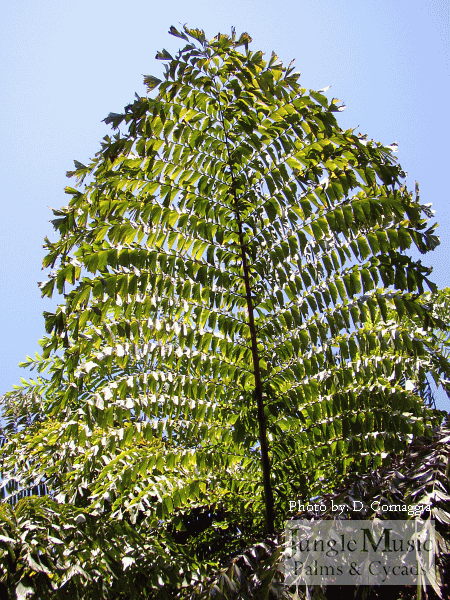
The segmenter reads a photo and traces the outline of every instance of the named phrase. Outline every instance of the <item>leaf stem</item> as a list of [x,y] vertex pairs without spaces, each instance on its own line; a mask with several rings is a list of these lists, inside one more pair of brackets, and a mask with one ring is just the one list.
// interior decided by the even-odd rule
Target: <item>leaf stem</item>
[[274,533],[275,529],[275,520],[274,499],[273,492],[270,480],[270,465],[267,434],[267,428],[264,408],[264,403],[259,356],[252,298],[247,258],[244,241],[244,235],[238,205],[238,200],[236,192],[235,181],[232,165],[228,137],[221,108],[219,109],[220,116],[223,128],[232,181],[232,189],[235,208],[234,210],[238,226],[239,242],[241,252],[243,275],[245,286],[247,307],[251,340],[251,346],[255,383],[255,388],[254,393],[257,404],[257,411],[259,431],[259,439],[263,479],[264,495],[266,518],[266,532],[270,535]]

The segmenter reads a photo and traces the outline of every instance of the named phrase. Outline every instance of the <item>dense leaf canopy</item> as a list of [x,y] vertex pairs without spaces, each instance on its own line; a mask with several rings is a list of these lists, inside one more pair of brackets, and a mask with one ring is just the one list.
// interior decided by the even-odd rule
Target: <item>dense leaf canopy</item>
[[48,280],[40,285],[43,295],[51,297],[55,288],[65,297],[54,313],[45,313],[46,336],[41,342],[43,355],[27,361],[40,375],[6,398],[12,417],[18,402],[28,402],[23,428],[11,432],[3,448],[3,484],[13,504],[30,489],[44,496],[20,500],[15,512],[2,506],[4,517],[24,532],[31,522],[42,532],[37,551],[31,546],[2,554],[18,566],[15,584],[36,589],[61,589],[105,598],[124,593],[137,597],[156,588],[168,596],[204,576],[222,559],[267,532],[283,529],[289,499],[333,491],[350,468],[363,472],[383,465],[393,453],[401,453],[416,435],[428,434],[440,417],[422,399],[427,372],[449,379],[448,361],[434,332],[444,325],[424,293],[430,270],[404,252],[413,245],[423,254],[438,245],[429,207],[400,182],[405,176],[389,148],[338,126],[335,114],[345,108],[336,100],[298,85],[299,75],[273,55],[269,60],[247,48],[251,38],[219,35],[208,43],[202,30],[169,31],[188,43],[174,58],[165,49],[155,57],[166,62],[165,80],[144,76],[150,94],[105,119],[118,133],[104,138],[100,152],[87,166],[74,162],[78,186],[66,188],[70,204],[53,212],[57,241],[46,240],[44,266],[52,269]]

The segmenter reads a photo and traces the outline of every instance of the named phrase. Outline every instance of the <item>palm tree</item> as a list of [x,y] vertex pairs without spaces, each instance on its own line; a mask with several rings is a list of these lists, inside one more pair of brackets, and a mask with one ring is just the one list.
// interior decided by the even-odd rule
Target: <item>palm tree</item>
[[[174,58],[165,50],[156,55],[167,63],[164,81],[145,76],[149,94],[104,120],[119,132],[104,138],[100,152],[87,166],[74,162],[78,188],[68,187],[69,205],[54,211],[57,242],[46,241],[45,267],[54,269],[41,287],[43,295],[51,296],[55,287],[65,297],[54,313],[44,313],[47,335],[41,342],[43,353],[24,364],[37,367],[42,375],[16,393],[34,394],[43,417],[12,437],[2,450],[4,472],[21,488],[43,479],[49,493],[44,500],[59,520],[83,518],[111,536],[117,550],[113,560],[85,537],[82,554],[75,544],[56,569],[53,585],[87,586],[88,574],[66,575],[75,562],[92,571],[90,583],[101,598],[117,592],[111,581],[136,588],[136,573],[146,571],[146,589],[175,590],[204,576],[223,556],[283,527],[288,499],[335,491],[351,467],[363,472],[383,466],[393,453],[401,454],[414,436],[429,433],[442,416],[424,404],[418,388],[427,366],[426,336],[443,323],[421,301],[430,270],[404,253],[413,243],[422,253],[433,249],[439,242],[427,220],[431,211],[399,181],[405,176],[389,148],[339,128],[334,114],[344,109],[338,100],[301,88],[296,74],[273,54],[269,60],[247,48],[251,37],[220,34],[208,43],[201,29],[169,30],[188,44]],[[400,319],[409,318],[418,326],[412,338]],[[399,319],[389,324],[388,307],[394,306]],[[50,542],[45,552],[57,552],[59,546]]]

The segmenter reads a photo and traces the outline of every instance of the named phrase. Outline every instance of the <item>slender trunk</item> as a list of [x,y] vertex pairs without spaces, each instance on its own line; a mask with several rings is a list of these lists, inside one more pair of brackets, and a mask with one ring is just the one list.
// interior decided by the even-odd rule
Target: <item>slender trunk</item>
[[[266,421],[264,409],[264,404],[257,339],[254,318],[254,314],[251,290],[248,266],[244,242],[244,236],[238,206],[238,201],[235,187],[235,180],[231,160],[230,161],[230,168],[232,180],[232,186],[236,218],[237,219],[244,280],[245,284],[247,307],[249,318],[249,325],[251,337],[251,345],[255,382],[255,396],[257,403],[257,411],[259,430],[259,437],[263,479],[264,495],[266,518],[266,530],[269,535],[274,533],[275,527],[274,522],[275,522],[274,499],[272,487],[270,481],[270,465],[268,447]],[[221,119],[225,135],[225,141],[229,160],[230,158],[230,148],[222,111],[221,112]]]
[[251,344],[255,382],[255,395],[257,403],[257,409],[259,429],[259,437],[263,477],[266,515],[266,528],[268,534],[274,534],[274,522],[275,518],[274,507],[274,500],[272,488],[270,481],[270,466],[267,437],[266,422],[261,378],[259,357],[252,299],[247,260],[243,239],[243,234],[241,222],[236,207],[236,212],[238,216],[239,232],[244,279],[246,292],[247,307],[249,318],[249,325],[251,337]]

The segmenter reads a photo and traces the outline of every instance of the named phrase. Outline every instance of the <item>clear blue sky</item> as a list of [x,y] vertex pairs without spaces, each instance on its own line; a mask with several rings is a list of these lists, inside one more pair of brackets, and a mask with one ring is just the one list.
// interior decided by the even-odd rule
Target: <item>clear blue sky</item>
[[[344,101],[348,109],[338,116],[342,127],[355,127],[377,141],[399,144],[398,159],[409,175],[407,183],[411,190],[418,179],[423,202],[433,202],[442,245],[423,260],[434,267],[434,281],[441,287],[450,286],[449,165],[450,10],[448,0],[306,0],[269,2],[262,0],[201,0],[161,2],[137,0],[48,0],[34,1],[14,0],[3,5],[0,29],[0,109],[1,113],[0,188],[2,227],[0,242],[0,393],[4,393],[28,373],[17,364],[39,349],[37,341],[44,333],[43,311],[55,309],[56,300],[41,300],[37,282],[47,278],[41,269],[44,235],[52,236],[50,207],[68,204],[63,189],[69,183],[64,174],[73,167],[73,158],[85,163],[99,148],[100,139],[110,131],[102,121],[109,112],[119,112],[138,94],[145,95],[141,74],[162,74],[162,64],[153,57],[164,47],[175,52],[182,41],[166,34],[170,26],[182,23],[204,29],[208,38],[236,27],[237,32],[247,31],[253,38],[252,47],[270,54],[273,49],[286,64],[295,58],[303,87],[317,89],[332,85],[328,94]],[[441,396],[440,407],[450,410],[450,403]]]

